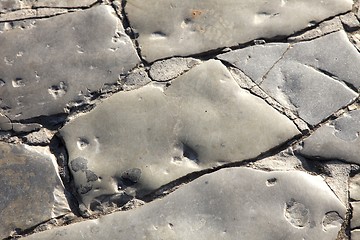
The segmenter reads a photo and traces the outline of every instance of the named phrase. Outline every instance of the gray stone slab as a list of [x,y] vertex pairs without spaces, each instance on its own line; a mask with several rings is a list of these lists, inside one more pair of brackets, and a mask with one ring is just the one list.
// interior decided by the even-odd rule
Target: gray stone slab
[[240,69],[241,70],[254,81],[259,84],[262,80],[262,79],[270,69],[274,66],[276,62],[280,60],[283,55],[290,46],[290,44],[284,43],[277,44],[271,44],[257,45],[233,51],[218,55],[217,58],[221,60],[225,61]]
[[88,7],[97,1],[95,0],[70,0],[72,1],[64,0],[4,0],[0,1],[0,13],[3,12],[12,11],[27,8],[27,9],[41,7],[64,7],[69,8],[84,7]]
[[355,110],[344,115],[338,119],[322,126],[314,132],[311,136],[304,140],[303,148],[300,152],[305,156],[314,157],[322,159],[339,159],[344,161],[360,164],[360,140],[359,136],[360,128],[359,121],[360,123],[360,110]]
[[193,68],[173,81],[167,84],[152,83],[134,91],[117,93],[105,100],[89,113],[76,118],[65,125],[60,131],[65,141],[69,154],[69,165],[74,177],[78,192],[87,207],[97,198],[106,195],[140,195],[155,189],[188,173],[230,162],[239,161],[251,158],[279,145],[300,133],[291,121],[268,105],[265,101],[240,88],[224,65],[215,60],[210,60]]
[[56,166],[56,159],[50,152],[48,148],[36,147],[31,147],[24,145],[14,145],[0,142],[0,223],[0,238],[2,239],[12,234],[35,226],[54,217],[57,217],[70,212],[64,193],[64,189],[61,182]]
[[356,174],[356,175],[350,178],[349,181],[349,195],[350,199],[358,201],[360,201],[360,174]]
[[297,112],[298,116],[311,125],[316,125],[342,107],[346,106],[357,97],[357,94],[344,84],[309,66],[297,62],[284,59],[275,66],[269,73],[261,85],[260,85],[263,90],[285,107],[294,111]]
[[23,239],[51,239],[55,240],[68,239],[128,239],[130,235],[132,239],[195,239],[199,240],[236,239],[240,236],[245,239],[259,240],[268,239],[303,239],[332,240],[336,238],[346,212],[345,208],[328,187],[321,177],[310,175],[301,171],[267,172],[244,168],[221,169],[214,173],[203,176],[181,187],[161,200],[157,200],[135,209],[125,212],[117,212],[97,219],[79,223],[29,236]]
[[131,41],[124,32],[123,28],[112,7],[103,5],[86,10],[67,14],[47,19],[35,20],[27,27],[11,29],[0,34],[0,41],[3,46],[0,50],[0,81],[4,83],[0,85],[0,111],[7,115],[12,120],[26,119],[42,115],[47,115],[63,113],[67,103],[74,101],[81,102],[86,94],[90,91],[100,90],[105,84],[117,83],[120,74],[127,72],[139,63],[139,59]]
[[343,81],[355,87],[353,88],[359,89],[360,85],[360,80],[358,76],[360,75],[360,70],[358,67],[360,63],[360,54],[350,42],[345,31],[338,31],[310,41],[295,44],[289,50],[284,57],[284,61],[295,61],[310,66],[323,72],[327,73],[340,81]]
[[175,0],[128,0],[125,9],[131,25],[139,35],[138,40],[142,50],[143,57],[150,62],[163,58],[174,56],[185,56],[224,47],[234,46],[238,44],[261,38],[271,38],[279,36],[287,36],[325,19],[352,9],[352,0],[341,1],[329,0],[325,2],[318,0],[282,1],[268,1],[264,0],[248,1],[224,0],[221,5],[217,0],[203,0],[194,2],[190,0],[179,1]]
[[352,217],[350,221],[350,225],[352,229],[360,227],[360,202],[351,202],[352,212]]
[[351,240],[360,240],[360,229],[355,229],[357,230],[352,230],[351,233]]

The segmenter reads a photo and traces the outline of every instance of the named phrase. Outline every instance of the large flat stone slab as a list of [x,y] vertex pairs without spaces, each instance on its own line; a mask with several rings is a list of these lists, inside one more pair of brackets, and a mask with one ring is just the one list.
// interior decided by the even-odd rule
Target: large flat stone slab
[[360,54],[356,49],[349,41],[344,31],[338,31],[310,41],[291,44],[284,43],[257,45],[218,55],[218,58],[229,63],[243,71],[247,75],[255,82],[258,83],[263,90],[285,107],[294,111],[298,116],[311,125],[316,125],[339,109],[345,106],[355,99],[358,95],[354,90],[358,90],[360,86],[360,70],[358,67],[360,63]]
[[128,239],[130,235],[132,239],[194,239],[201,240],[236,239],[240,236],[246,239],[258,240],[269,239],[295,239],[332,240],[336,238],[346,212],[345,208],[328,187],[321,177],[310,175],[301,171],[267,172],[244,168],[233,168],[231,169],[224,169],[201,177],[181,187],[161,200],[157,200],[135,209],[124,212],[118,212],[93,220],[87,221],[32,235],[23,239],[51,239],[55,240],[70,239]]
[[125,33],[120,21],[111,6],[102,5],[86,10],[67,14],[47,19],[34,20],[31,26],[23,29],[17,28],[0,33],[0,40],[2,47],[0,51],[0,97],[0,111],[13,120],[26,119],[43,115],[49,115],[63,113],[69,102],[81,102],[89,91],[99,90],[106,84],[116,83],[120,74],[127,72],[139,63],[139,59],[131,41]]
[[359,136],[360,128],[359,121],[360,123],[360,110],[356,110],[345,114],[341,117],[333,121],[322,126],[314,132],[311,136],[304,140],[303,149],[299,152],[306,156],[322,159],[339,159],[347,162],[360,164],[360,140]]
[[52,218],[57,217],[70,212],[64,193],[64,188],[62,184],[57,170],[55,157],[51,154],[48,148],[42,147],[31,147],[24,145],[15,145],[0,142],[0,223],[0,238],[2,239],[9,236],[14,233],[33,227]]
[[105,100],[89,113],[83,115],[69,122],[60,131],[65,141],[69,156],[69,165],[75,181],[78,192],[86,206],[106,195],[142,195],[191,172],[231,162],[252,158],[285,142],[299,133],[293,122],[268,105],[265,101],[240,88],[224,65],[215,60],[210,60],[193,68],[170,83],[164,84],[149,84],[135,91],[117,93]]
[[203,0],[194,2],[190,0],[181,1],[173,0],[127,0],[125,10],[129,18],[131,26],[139,33],[139,41],[143,56],[146,60],[151,62],[163,58],[174,56],[185,56],[225,47],[233,46],[261,38],[271,38],[281,36],[287,36],[325,19],[352,9],[352,0],[341,1],[329,0],[325,2],[318,0],[282,1],[268,1],[264,0],[250,1],[224,0],[220,3],[216,0]]

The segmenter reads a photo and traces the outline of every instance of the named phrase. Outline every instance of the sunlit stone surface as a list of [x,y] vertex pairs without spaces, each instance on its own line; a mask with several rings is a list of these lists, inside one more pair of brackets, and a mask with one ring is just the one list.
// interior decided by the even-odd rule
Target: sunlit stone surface
[[169,85],[151,84],[137,90],[116,94],[101,103],[92,111],[71,121],[60,131],[69,152],[69,165],[74,177],[78,192],[87,206],[98,196],[113,194],[123,194],[132,195],[146,193],[159,187],[188,173],[230,162],[239,161],[251,158],[281,144],[299,133],[294,124],[259,98],[240,88],[225,67],[219,61],[211,60],[194,68],[176,79]]
[[329,0],[325,1],[315,0],[305,0],[293,1],[281,0],[273,1],[261,0],[253,1],[225,0],[220,2],[216,0],[203,0],[197,1],[185,0],[181,1],[173,0],[127,0],[125,9],[130,21],[131,25],[139,35],[138,39],[141,47],[143,56],[146,60],[151,62],[158,59],[179,55],[184,56],[204,52],[218,48],[234,46],[238,44],[261,38],[270,38],[290,35],[311,25],[334,15],[351,10],[352,6],[352,0]]
[[64,193],[64,189],[57,171],[56,160],[51,154],[48,148],[42,147],[32,147],[24,145],[15,145],[0,142],[0,238],[2,239],[9,236],[12,233],[20,232],[50,219],[64,214],[70,212]]
[[84,101],[84,96],[91,91],[100,90],[106,83],[117,83],[119,75],[126,72],[134,67],[139,63],[139,59],[129,37],[125,34],[121,23],[110,6],[99,6],[91,9],[59,16],[48,19],[34,20],[29,27],[24,29],[18,28],[0,33],[1,46],[0,51],[0,94],[1,98],[0,105],[0,111],[13,120],[24,119],[45,115],[62,113],[69,102],[79,102]]
[[318,176],[312,176],[301,171],[267,172],[243,168],[233,168],[221,170],[201,177],[183,186],[163,199],[154,201],[136,209],[125,212],[115,213],[92,220],[36,234],[25,239],[51,239],[55,240],[70,239],[126,239],[130,236],[134,239],[196,239],[200,240],[217,239],[236,239],[240,236],[246,239],[260,240],[267,239],[315,239],[330,240],[335,239],[345,216],[345,208],[322,179]]

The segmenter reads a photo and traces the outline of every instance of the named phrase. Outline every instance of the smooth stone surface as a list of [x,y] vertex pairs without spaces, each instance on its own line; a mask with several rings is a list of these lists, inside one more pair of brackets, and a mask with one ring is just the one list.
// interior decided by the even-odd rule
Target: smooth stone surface
[[86,10],[67,14],[47,19],[35,20],[23,29],[17,28],[6,31],[0,34],[0,41],[3,46],[0,50],[0,81],[4,83],[0,85],[0,94],[2,101],[0,101],[0,112],[4,113],[11,119],[26,119],[43,115],[50,115],[64,112],[68,103],[74,101],[81,102],[88,91],[100,90],[105,84],[117,83],[120,74],[125,73],[133,68],[140,62],[131,40],[125,33],[121,24],[112,7],[102,5]]
[[55,157],[51,154],[48,148],[34,147],[19,144],[15,145],[0,142],[0,233],[0,238],[2,239],[9,236],[13,232],[25,230],[50,219],[70,212],[64,193],[64,187],[63,187],[57,170]]
[[201,63],[201,61],[193,58],[172,58],[170,59],[158,61],[152,64],[149,73],[151,78],[156,81],[167,81],[175,78],[179,76],[193,67]]
[[360,240],[360,229],[355,229],[357,230],[352,230],[351,233],[351,240]]
[[359,136],[360,128],[359,121],[360,123],[360,110],[350,111],[336,120],[322,126],[314,132],[311,136],[304,140],[303,149],[299,152],[306,156],[322,159],[339,159],[348,162],[360,164],[360,140]]
[[256,45],[218,55],[217,58],[221,60],[225,61],[240,69],[241,70],[254,81],[258,83],[262,82],[263,78],[283,55],[287,50],[290,46],[290,44],[284,43],[280,43],[276,44],[272,44]]
[[[224,65],[214,59],[197,66],[168,84],[149,84],[142,88],[133,91],[117,93],[105,100],[89,113],[82,115],[66,124],[60,131],[69,153],[69,165],[73,174],[78,193],[87,207],[97,198],[107,195],[139,195],[147,193],[188,173],[230,162],[239,161],[255,157],[262,153],[283,143],[300,133],[291,121],[268,105],[265,101],[240,88]],[[124,175],[125,171],[130,171],[135,180]]]
[[0,3],[0,12],[12,11],[24,8],[50,7],[65,7],[69,8],[82,7],[87,7],[91,5],[97,1],[95,0],[70,0],[72,1],[66,0],[1,0]]
[[360,174],[356,174],[356,175],[350,178],[349,181],[349,195],[350,199],[358,201],[360,201]]
[[287,36],[325,19],[338,14],[351,10],[353,2],[349,0],[338,1],[334,0],[323,1],[317,0],[282,1],[269,1],[265,0],[251,1],[225,0],[220,3],[216,0],[202,0],[194,2],[190,0],[179,1],[175,0],[127,0],[125,10],[132,26],[139,35],[138,40],[142,50],[143,57],[150,62],[160,59],[173,56],[185,56],[225,47],[233,46],[261,38],[270,38],[282,36]]
[[350,225],[352,229],[357,228],[359,228],[360,226],[360,202],[351,202],[351,206],[353,211],[352,212],[352,219],[351,217]]
[[246,239],[258,240],[269,239],[305,239],[332,240],[336,238],[345,214],[346,209],[327,186],[321,177],[310,175],[301,171],[267,172],[244,168],[230,168],[205,175],[181,187],[161,200],[157,200],[130,211],[113,213],[95,220],[87,221],[32,235],[23,239],[51,239],[55,240],[68,239],[126,239],[131,235],[131,239],[195,239],[199,240],[236,239],[240,236]]
[[300,118],[312,125],[317,124],[340,108],[347,105],[359,95],[345,85],[342,81],[357,88],[360,86],[360,69],[357,67],[360,62],[360,55],[348,40],[345,32],[339,31],[311,41],[295,44],[285,53],[283,57],[268,73],[264,80],[260,85],[266,92],[284,106],[297,112]]

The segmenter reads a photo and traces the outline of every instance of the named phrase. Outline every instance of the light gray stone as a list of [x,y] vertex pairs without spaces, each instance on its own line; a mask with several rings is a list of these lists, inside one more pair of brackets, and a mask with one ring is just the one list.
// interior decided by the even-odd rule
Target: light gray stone
[[348,104],[357,97],[356,93],[350,89],[344,84],[309,66],[293,61],[282,60],[269,73],[261,85],[260,85],[263,90],[285,107],[294,111],[297,112],[298,116],[311,125],[316,125],[324,119],[334,113],[335,111]]
[[138,40],[142,50],[143,57],[150,62],[166,57],[177,56],[185,56],[225,47],[233,46],[261,38],[270,38],[290,35],[296,32],[332,16],[351,10],[353,1],[349,0],[338,1],[334,0],[323,1],[317,0],[283,1],[268,1],[264,0],[250,1],[224,0],[221,5],[217,0],[203,0],[194,2],[190,0],[179,1],[175,0],[128,0],[125,9],[132,27],[139,35]]
[[316,125],[324,119],[339,109],[345,106],[355,99],[358,95],[344,84],[343,81],[357,89],[360,87],[360,81],[358,77],[360,74],[360,70],[357,66],[360,62],[360,55],[348,40],[345,32],[339,31],[311,41],[298,43],[292,45],[279,62],[268,72],[260,86],[271,96],[284,106],[297,112],[300,118],[312,125]]
[[352,217],[350,222],[351,222],[350,224],[352,229],[357,228],[359,228],[360,226],[360,202],[351,202],[352,212]]
[[35,9],[31,8],[32,9],[22,9],[5,13],[0,13],[0,21],[12,21],[25,19],[30,18],[36,18],[49,17],[66,13],[68,12],[68,9],[64,8],[39,8]]
[[349,181],[349,195],[350,199],[358,201],[360,201],[360,174],[356,174],[356,175],[350,178]]
[[315,131],[311,136],[304,140],[304,145],[300,153],[306,156],[322,159],[339,159],[344,161],[360,164],[360,140],[359,136],[360,128],[359,121],[360,123],[360,110],[356,110],[344,115],[338,119],[330,123],[325,124]]
[[267,172],[243,168],[234,168],[230,169],[224,169],[201,177],[181,187],[161,200],[157,200],[127,212],[119,212],[91,220],[29,236],[23,239],[51,239],[55,240],[70,239],[126,239],[130,237],[134,239],[195,239],[199,240],[236,239],[240,236],[246,239],[258,240],[269,239],[311,239],[332,240],[336,238],[344,217],[346,210],[344,206],[331,191],[321,177],[310,175],[301,171]]
[[5,47],[0,48],[0,81],[4,83],[0,87],[0,95],[2,100],[0,104],[0,111],[7,115],[12,120],[26,119],[43,115],[50,115],[64,112],[69,102],[81,102],[89,91],[99,90],[106,84],[117,83],[120,74],[125,73],[137,65],[140,61],[129,37],[125,34],[122,26],[113,9],[109,6],[102,5],[87,10],[63,15],[48,19],[34,20],[27,27],[11,29],[0,34],[0,43]]
[[167,81],[175,78],[179,76],[193,67],[201,63],[201,61],[193,58],[173,58],[169,59],[158,61],[152,64],[149,73],[151,78],[156,81]]
[[351,240],[360,240],[360,229],[355,229],[357,230],[352,230],[351,233]]
[[[256,156],[281,144],[299,133],[295,125],[283,115],[272,108],[264,101],[239,87],[227,69],[219,61],[210,60],[194,68],[171,82],[171,86],[154,82],[134,91],[117,93],[105,100],[90,112],[67,123],[60,131],[65,141],[69,155],[70,168],[73,173],[78,192],[87,207],[96,199],[104,195],[142,195],[189,173],[230,162],[245,160]],[[137,178],[133,180],[123,174],[128,171]],[[94,178],[89,179],[88,171],[94,172]]]
[[14,233],[28,229],[52,218],[60,216],[69,212],[70,210],[64,194],[64,188],[61,182],[56,166],[56,160],[47,147],[31,147],[24,145],[15,145],[0,142],[0,223],[0,238],[2,239],[9,236]]
[[353,12],[351,12],[344,15],[341,15],[340,18],[346,30],[350,31],[354,31],[359,29],[360,28],[360,24],[359,20],[355,15]]
[[151,80],[148,76],[148,73],[143,69],[136,69],[130,73],[125,79],[125,82],[122,87],[125,91],[128,91],[136,89],[145,85],[151,82]]
[[249,47],[233,51],[218,55],[217,58],[224,61],[228,62],[241,70],[254,81],[257,83],[261,82],[263,77],[267,74],[277,61],[279,61],[283,55],[287,50],[291,46],[286,43],[279,43],[277,44],[272,44],[256,45]]

